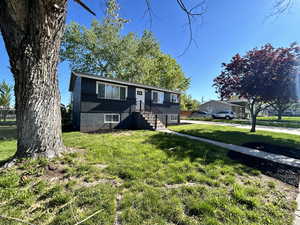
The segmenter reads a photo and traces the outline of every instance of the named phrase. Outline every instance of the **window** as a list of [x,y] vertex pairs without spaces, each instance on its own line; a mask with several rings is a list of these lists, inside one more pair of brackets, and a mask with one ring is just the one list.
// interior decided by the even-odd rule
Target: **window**
[[176,94],[171,93],[170,96],[170,102],[175,103],[179,103],[179,96]]
[[178,120],[178,115],[176,114],[171,114],[169,117],[170,121],[173,122],[177,122]]
[[96,91],[98,98],[109,99],[121,100],[125,100],[127,96],[127,87],[123,86],[116,85],[112,84],[103,83],[101,82],[97,82]]
[[119,123],[120,121],[120,114],[105,114],[104,117],[104,123]]
[[143,95],[143,92],[141,91],[137,91],[137,95]]
[[154,103],[163,104],[164,100],[164,92],[154,91],[152,91],[152,102]]

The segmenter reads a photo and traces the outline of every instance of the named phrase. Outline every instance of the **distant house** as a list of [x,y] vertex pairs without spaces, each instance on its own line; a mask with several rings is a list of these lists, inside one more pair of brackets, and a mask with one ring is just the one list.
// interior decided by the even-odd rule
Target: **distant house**
[[[300,103],[293,103],[295,104],[291,104],[291,106],[282,113],[282,116],[300,116]],[[268,117],[269,116],[276,116],[278,115],[278,111],[272,107],[269,107],[267,110]]]
[[240,118],[244,118],[245,116],[245,107],[244,107],[240,105],[231,103],[224,101],[215,100],[211,100],[209,101],[204,103],[200,105],[199,109],[200,111],[204,111],[210,114],[219,113],[217,112],[224,111],[231,111],[235,113],[236,113],[237,117]]
[[178,124],[180,121],[180,92],[157,87],[134,83],[120,80],[112,79],[90,74],[73,72],[71,74],[69,90],[72,92],[72,121],[74,128],[83,132],[95,132],[104,129],[110,129],[114,128],[121,129],[158,129],[163,128],[169,124]]
[[228,103],[236,105],[239,105],[240,107],[238,111],[238,113],[236,112],[238,116],[240,118],[248,118],[250,115],[250,113],[248,109],[248,101],[244,99],[240,98],[232,98],[226,102],[228,102]]

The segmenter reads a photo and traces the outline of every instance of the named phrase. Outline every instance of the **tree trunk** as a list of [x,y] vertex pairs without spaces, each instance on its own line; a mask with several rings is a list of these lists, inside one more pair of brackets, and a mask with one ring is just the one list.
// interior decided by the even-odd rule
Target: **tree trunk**
[[6,120],[8,112],[8,108],[3,108],[3,121],[6,122]]
[[280,120],[278,121],[282,120],[282,110],[280,108],[278,111],[278,116],[277,120]]
[[250,110],[251,122],[251,127],[250,132],[256,132],[256,119],[257,115],[254,109],[255,105],[255,102],[253,101],[250,106]]
[[251,113],[251,128],[250,132],[256,132],[256,116]]
[[60,95],[58,87],[57,74],[57,66],[59,58],[60,40],[64,30],[67,0],[0,0],[0,27],[10,59],[11,68],[15,81],[15,87],[17,130],[17,137],[18,141],[16,157],[37,157],[42,156],[51,158],[58,155],[65,149],[62,141],[60,103]]

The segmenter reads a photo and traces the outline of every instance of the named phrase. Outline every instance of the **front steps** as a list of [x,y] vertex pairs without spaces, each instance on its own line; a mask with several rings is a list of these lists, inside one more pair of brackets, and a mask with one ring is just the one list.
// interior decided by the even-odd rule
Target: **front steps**
[[140,112],[141,117],[146,121],[149,126],[151,130],[162,130],[166,129],[165,125],[160,121],[158,117],[156,117],[156,115],[151,112]]

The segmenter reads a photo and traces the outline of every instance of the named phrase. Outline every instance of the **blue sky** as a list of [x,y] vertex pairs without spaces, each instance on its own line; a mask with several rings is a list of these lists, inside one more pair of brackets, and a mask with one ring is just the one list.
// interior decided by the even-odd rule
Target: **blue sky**
[[[186,75],[192,79],[191,86],[188,91],[193,97],[199,100],[204,96],[204,100],[215,99],[217,96],[212,85],[213,80],[220,72],[222,62],[228,62],[233,55],[237,53],[243,54],[248,50],[266,43],[270,43],[277,47],[282,46],[287,46],[292,42],[296,41],[300,44],[300,2],[296,1],[295,5],[288,12],[276,18],[267,18],[273,10],[272,6],[276,0],[228,0],[224,1],[216,0],[207,0],[207,12],[202,18],[197,19],[194,23],[194,38],[199,46],[192,45],[186,53],[182,56],[178,57],[184,50],[189,39],[189,35],[186,24],[186,16],[179,8],[175,0],[153,0],[152,5],[154,13],[152,27],[152,31],[159,42],[163,51],[175,57],[178,62],[181,66]],[[119,0],[121,7],[121,16],[130,20],[123,32],[136,32],[140,35],[144,29],[149,29],[149,17],[144,17],[145,9],[145,5],[143,0]],[[69,5],[67,23],[74,21],[84,25],[89,26],[94,17],[90,15],[79,6],[70,0]],[[60,63],[58,70],[60,89],[64,105],[69,102],[70,96],[68,89],[68,85],[70,74],[70,70],[67,63]],[[0,38],[0,47],[1,51],[0,58],[0,80],[4,79],[13,85],[13,78],[9,69],[9,62],[2,38]],[[103,18],[104,5],[102,0],[96,1],[90,1],[84,0],[97,14],[97,19]]]

